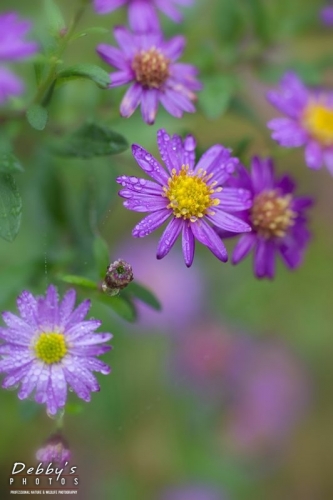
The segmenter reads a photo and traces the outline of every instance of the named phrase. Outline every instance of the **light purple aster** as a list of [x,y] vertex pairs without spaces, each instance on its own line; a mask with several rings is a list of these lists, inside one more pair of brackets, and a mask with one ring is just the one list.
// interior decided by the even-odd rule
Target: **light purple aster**
[[193,262],[196,239],[207,247],[221,261],[226,262],[228,258],[226,248],[211,225],[233,232],[242,232],[251,231],[251,227],[242,220],[229,213],[247,209],[251,206],[250,193],[242,188],[222,187],[234,172],[239,160],[231,156],[230,150],[221,145],[212,146],[195,165],[195,151],[196,143],[193,136],[187,136],[184,141],[177,135],[170,137],[163,128],[157,132],[157,142],[161,156],[166,166],[166,171],[152,155],[139,145],[132,145],[133,156],[143,171],[151,177],[153,181],[137,177],[119,176],[116,181],[123,186],[118,195],[125,198],[124,207],[139,212],[152,212],[135,226],[131,235],[140,238],[145,237],[171,218],[159,241],[156,258],[160,259],[166,256],[173,246],[178,237],[182,232],[182,246],[185,263],[189,268]]
[[[259,278],[273,278],[275,274],[275,263],[277,254],[281,256],[286,266],[292,269],[297,268],[302,263],[304,252],[309,241],[310,234],[307,228],[307,220],[305,214],[305,210],[312,206],[313,200],[308,197],[297,197],[293,195],[296,187],[295,183],[287,174],[280,178],[275,178],[274,165],[271,159],[261,159],[255,156],[252,161],[251,174],[241,165],[238,169],[238,177],[230,179],[230,184],[235,187],[243,188],[250,191],[253,203],[251,208],[239,214],[252,228],[252,232],[241,236],[233,252],[232,263],[237,264],[242,260],[253,250],[254,254],[254,273]],[[218,231],[222,237],[227,235],[222,231]]]
[[268,122],[268,126],[272,131],[272,138],[285,147],[296,147],[305,146],[305,159],[307,166],[313,169],[320,169],[324,163],[333,176],[333,93],[317,89],[308,89],[295,73],[289,72],[281,80],[280,89],[270,91],[267,96],[270,103],[288,117],[276,118]]
[[146,34],[133,34],[124,27],[116,27],[113,32],[120,49],[106,44],[100,44],[97,48],[98,54],[109,64],[119,70],[111,74],[111,87],[131,84],[125,94],[120,107],[120,115],[127,118],[132,115],[141,102],[142,119],[149,124],[153,124],[158,110],[159,102],[172,115],[180,119],[185,111],[191,113],[196,111],[193,103],[196,99],[195,92],[203,88],[196,77],[197,73],[197,68],[189,64],[175,62],[182,54],[185,44],[185,37],[177,36],[168,41],[164,41],[161,32],[150,32]]
[[36,459],[46,465],[52,463],[57,466],[61,467],[65,467],[66,463],[68,464],[71,458],[71,452],[69,446],[67,442],[64,438],[61,433],[56,433],[49,437],[44,446],[39,449],[36,453]]
[[4,102],[11,96],[22,94],[24,87],[23,82],[5,66],[2,64],[4,63],[17,61],[28,57],[37,52],[38,48],[37,44],[23,39],[31,28],[31,23],[25,20],[19,20],[17,13],[13,12],[0,14],[0,104]]
[[94,5],[95,9],[98,14],[106,14],[122,6],[127,5],[128,9],[129,22],[133,30],[138,31],[148,31],[152,29],[155,29],[158,24],[158,18],[156,10],[157,8],[174,21],[179,23],[182,19],[182,15],[177,8],[177,5],[184,6],[193,4],[193,0],[94,0]]
[[90,300],[85,300],[74,310],[76,292],[71,288],[59,303],[56,287],[49,285],[45,297],[34,297],[29,291],[23,291],[16,301],[20,317],[6,311],[2,315],[7,327],[0,328],[0,338],[5,341],[0,347],[0,371],[6,374],[2,384],[4,388],[17,387],[21,384],[18,394],[19,399],[25,399],[33,393],[35,402],[46,405],[48,414],[54,415],[65,406],[67,395],[67,384],[83,400],[90,401],[91,393],[100,390],[99,384],[92,373],[94,371],[106,374],[110,373],[110,367],[96,357],[110,350],[112,346],[102,345],[113,337],[108,333],[94,333],[102,323],[97,319],[84,320],[90,306]]
[[329,4],[325,6],[325,7],[321,9],[320,14],[320,18],[323,24],[327,25],[328,26],[332,26],[333,24],[333,5],[331,4]]

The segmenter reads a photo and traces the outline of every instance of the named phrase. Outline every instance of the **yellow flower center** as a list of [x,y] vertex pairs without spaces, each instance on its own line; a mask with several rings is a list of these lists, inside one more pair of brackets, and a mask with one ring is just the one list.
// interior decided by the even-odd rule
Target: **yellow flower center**
[[133,71],[134,69],[136,81],[145,87],[152,88],[160,88],[169,76],[169,68],[170,60],[156,48],[154,46],[148,50],[140,50],[134,57],[132,64]]
[[41,333],[34,347],[36,356],[47,364],[51,364],[59,362],[65,355],[67,351],[67,347],[65,341],[64,335],[60,333],[51,332],[49,333]]
[[192,223],[206,215],[214,215],[213,211],[209,210],[210,207],[219,205],[220,200],[212,198],[213,193],[222,191],[221,187],[214,189],[214,187],[217,183],[216,181],[208,184],[213,174],[207,175],[207,172],[200,169],[196,174],[189,170],[189,165],[183,165],[178,174],[174,168],[172,174],[168,181],[168,187],[164,187],[164,196],[168,198],[170,202],[167,208],[171,208],[176,218],[190,219]]
[[288,228],[294,224],[294,220],[297,215],[290,207],[292,199],[292,195],[279,196],[277,191],[273,190],[269,190],[261,193],[255,197],[251,211],[250,216],[253,226],[260,236],[265,238],[280,237],[284,237]]
[[329,109],[323,105],[315,103],[310,103],[307,107],[304,113],[303,118],[303,124],[304,126],[314,139],[318,140],[322,145],[329,146],[333,145],[333,109]]

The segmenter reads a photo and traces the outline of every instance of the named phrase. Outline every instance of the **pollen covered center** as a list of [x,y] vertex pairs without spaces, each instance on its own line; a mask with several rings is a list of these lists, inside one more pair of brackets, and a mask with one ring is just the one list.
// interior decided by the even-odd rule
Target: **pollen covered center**
[[172,174],[168,181],[168,187],[164,187],[164,196],[168,198],[170,202],[167,207],[172,209],[176,218],[190,219],[192,223],[206,215],[214,215],[213,211],[209,210],[211,206],[216,206],[221,202],[217,199],[211,198],[215,192],[219,192],[223,189],[221,187],[214,189],[214,187],[217,183],[216,181],[209,184],[212,174],[207,175],[207,172],[201,169],[196,173],[190,171],[189,166],[183,165],[178,174],[174,168]]
[[303,123],[305,127],[312,137],[317,140],[322,144],[326,146],[330,146],[333,145],[333,109],[330,109],[320,104],[315,104],[311,103],[306,109],[303,116]]
[[132,68],[135,74],[136,81],[145,87],[152,88],[160,88],[169,76],[169,68],[170,60],[156,48],[154,46],[148,50],[139,50],[134,57],[132,64]]
[[292,226],[297,215],[291,208],[292,196],[288,195],[280,196],[276,190],[269,190],[261,193],[255,197],[250,214],[251,220],[255,230],[262,236],[265,238],[280,237],[284,237],[288,229]]
[[59,362],[65,355],[67,351],[67,347],[65,341],[64,335],[60,333],[49,332],[51,333],[41,333],[34,347],[35,351],[37,357],[46,363],[51,364]]

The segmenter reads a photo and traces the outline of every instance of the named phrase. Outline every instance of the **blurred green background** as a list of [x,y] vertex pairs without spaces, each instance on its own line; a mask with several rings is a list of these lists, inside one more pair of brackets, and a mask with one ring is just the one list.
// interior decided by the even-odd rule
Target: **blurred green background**
[[[333,180],[327,171],[314,172],[305,167],[302,150],[282,150],[270,138],[265,122],[277,114],[265,100],[265,93],[287,69],[294,69],[308,84],[333,86],[333,28],[322,27],[318,14],[324,3],[313,0],[198,0],[184,11],[184,24],[176,25],[161,15],[163,29],[167,37],[183,32],[189,41],[182,61],[198,65],[205,88],[200,94],[196,113],[177,121],[160,108],[155,126],[144,125],[138,111],[129,120],[119,119],[119,103],[125,89],[101,90],[89,80],[74,80],[56,90],[48,107],[49,121],[44,131],[36,131],[24,120],[7,121],[7,109],[19,109],[31,100],[36,90],[32,63],[15,64],[15,71],[26,79],[27,93],[0,112],[6,117],[2,126],[25,170],[16,178],[23,202],[22,224],[18,235],[12,244],[0,239],[0,309],[15,311],[15,298],[25,287],[42,294],[49,283],[56,283],[63,294],[67,286],[57,278],[61,272],[91,277],[94,269],[93,243],[97,232],[107,241],[111,260],[127,255],[133,257],[134,275],[153,290],[165,308],[159,315],[139,306],[139,320],[132,324],[118,318],[110,308],[93,300],[91,315],[103,320],[103,331],[112,331],[114,349],[103,358],[113,367],[111,375],[99,378],[102,392],[93,395],[91,404],[80,403],[72,394],[64,428],[80,478],[79,499],[159,500],[168,488],[197,485],[218,490],[221,500],[329,500],[333,498],[333,476],[332,321]],[[280,264],[274,282],[258,281],[253,277],[251,258],[236,267],[218,262],[209,251],[198,244],[193,268],[185,269],[179,244],[163,261],[155,261],[156,234],[148,237],[149,242],[131,238],[130,232],[141,216],[123,208],[114,179],[121,174],[141,175],[129,151],[119,155],[89,159],[67,159],[52,155],[49,146],[55,139],[71,133],[88,120],[98,120],[124,136],[130,144],[137,142],[157,156],[156,131],[163,127],[170,133],[194,133],[200,153],[216,142],[232,148],[247,166],[253,154],[274,156],[279,173],[287,171],[297,179],[300,193],[313,195],[317,203],[311,213],[312,240],[303,266],[292,274]],[[18,400],[15,392],[2,390],[0,418],[0,498],[7,498],[9,473],[15,460],[35,464],[34,454],[55,427],[42,408]],[[53,43],[44,1],[1,0],[1,11],[15,10],[35,23],[32,38],[39,39],[51,58]],[[97,43],[113,43],[112,32],[94,32],[78,38],[68,46],[62,58],[64,67],[88,61],[110,71],[94,52]],[[126,23],[125,8],[103,17],[96,15],[89,4],[76,32],[95,26],[110,29],[115,25]],[[56,0],[67,24],[81,2]],[[260,418],[267,413],[276,423],[264,433]],[[246,443],[233,427],[239,420],[250,435]],[[256,378],[255,393],[262,391],[270,397],[251,397],[250,381]],[[200,338],[192,358],[178,353],[192,352],[191,336]],[[90,295],[80,291],[80,299]],[[231,251],[234,241],[226,243]]]

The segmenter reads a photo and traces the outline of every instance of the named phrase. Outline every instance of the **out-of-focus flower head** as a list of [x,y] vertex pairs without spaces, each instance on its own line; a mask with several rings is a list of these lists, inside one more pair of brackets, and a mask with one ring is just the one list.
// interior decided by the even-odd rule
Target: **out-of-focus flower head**
[[195,113],[195,107],[193,103],[196,99],[196,92],[203,87],[196,77],[198,72],[196,67],[189,64],[176,62],[183,52],[185,44],[185,37],[177,36],[168,41],[164,41],[162,33],[153,31],[142,34],[133,34],[124,27],[116,27],[113,33],[120,48],[101,43],[97,48],[97,52],[103,60],[119,70],[110,74],[111,82],[110,87],[114,87],[131,84],[125,94],[120,107],[120,115],[129,118],[140,104],[143,120],[150,125],[154,123],[158,109],[159,103],[173,116],[181,118],[184,112]]
[[187,485],[180,487],[171,488],[162,493],[161,497],[159,497],[159,500],[227,500],[227,496],[220,491],[214,488],[208,486],[198,485],[192,484],[194,485]]
[[36,53],[38,49],[38,45],[34,42],[25,40],[25,37],[31,28],[31,23],[25,20],[20,20],[17,12],[9,12],[0,14],[0,104],[6,101],[9,97],[21,94],[24,89],[24,85],[21,79],[11,72],[4,64],[22,60]]
[[190,135],[183,141],[179,135],[170,136],[163,130],[158,130],[157,137],[159,150],[167,170],[147,151],[139,145],[132,145],[133,156],[143,171],[151,177],[153,181],[137,177],[119,176],[116,181],[123,186],[118,195],[125,198],[124,206],[133,211],[151,213],[139,222],[132,231],[133,236],[139,238],[145,237],[171,218],[159,242],[157,250],[157,258],[161,259],[168,254],[180,234],[182,234],[182,248],[186,266],[190,267],[193,261],[196,240],[206,246],[219,260],[226,262],[228,258],[226,248],[211,225],[236,233],[251,231],[251,227],[245,222],[230,213],[247,209],[252,205],[250,192],[242,188],[222,187],[228,180],[238,164],[238,159],[231,156],[231,151],[221,145],[212,146],[195,165],[195,153],[196,143],[194,137]]
[[36,453],[36,459],[44,464],[48,464],[52,463],[59,467],[63,467],[70,462],[71,456],[71,452],[68,443],[62,435],[61,433],[56,433],[49,437],[44,446],[39,449]]
[[[252,232],[241,236],[233,252],[232,263],[237,264],[242,260],[252,251],[254,256],[254,273],[259,278],[267,278],[271,279],[275,277],[276,255],[280,255],[285,265],[291,269],[295,269],[302,263],[304,252],[310,239],[305,212],[312,205],[313,201],[310,197],[298,197],[294,196],[296,185],[292,178],[286,175],[279,178],[275,177],[274,165],[271,159],[262,159],[253,157],[250,174],[242,165],[238,166],[238,177],[230,179],[230,186],[248,189],[251,193],[253,203],[251,208],[239,214],[252,228]],[[226,234],[221,230],[222,237]]]
[[245,351],[242,356],[242,363],[234,373],[234,394],[227,409],[227,415],[222,424],[224,436],[229,448],[237,455],[245,457],[256,457],[272,456],[282,448],[287,442],[296,425],[304,413],[309,400],[308,375],[302,363],[290,349],[280,341],[274,338],[269,338],[260,340],[255,340],[249,345],[244,344]]
[[328,26],[332,26],[333,24],[333,5],[328,4],[328,5],[321,9],[320,14],[320,18],[323,24],[324,24]]
[[110,367],[95,357],[110,351],[111,345],[103,345],[113,337],[108,333],[94,333],[102,323],[97,319],[84,320],[90,306],[90,300],[85,300],[74,310],[76,295],[75,290],[70,289],[59,304],[57,288],[50,284],[44,297],[36,297],[27,291],[23,291],[16,301],[20,316],[5,311],[2,316],[7,326],[0,328],[0,338],[5,341],[0,347],[0,372],[7,374],[1,386],[7,388],[21,386],[18,395],[19,399],[25,399],[33,393],[36,403],[45,404],[49,415],[54,415],[65,407],[68,385],[83,400],[90,401],[91,392],[101,390],[93,372],[110,373]]
[[181,261],[181,257],[178,252],[172,253],[163,263],[151,257],[156,248],[156,240],[145,240],[140,243],[140,250],[133,244],[133,240],[129,240],[120,246],[116,251],[132,264],[135,279],[149,288],[155,293],[162,305],[162,311],[156,311],[138,300],[136,304],[138,311],[138,325],[150,330],[152,329],[169,333],[176,332],[177,337],[189,323],[196,320],[203,312],[206,293],[206,283],[205,278],[199,267],[195,266],[189,273]]
[[98,14],[106,14],[124,5],[127,5],[129,20],[132,29],[139,31],[148,31],[155,28],[158,23],[157,8],[161,11],[175,22],[179,22],[182,20],[182,16],[177,7],[177,5],[184,6],[193,4],[193,0],[94,0],[94,5],[95,9]]
[[272,131],[272,138],[285,147],[296,147],[305,146],[305,161],[308,167],[314,169],[320,169],[324,164],[333,176],[333,93],[320,89],[307,88],[295,73],[289,72],[282,78],[279,90],[271,90],[267,95],[269,102],[287,116],[283,118],[275,118],[268,122],[268,126]]

